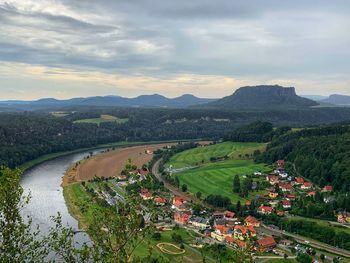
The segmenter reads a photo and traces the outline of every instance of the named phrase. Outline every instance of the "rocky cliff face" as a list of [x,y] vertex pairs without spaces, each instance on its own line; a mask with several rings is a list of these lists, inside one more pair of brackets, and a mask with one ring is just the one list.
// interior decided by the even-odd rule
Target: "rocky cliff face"
[[238,109],[246,110],[247,109],[259,110],[272,109],[293,109],[309,107],[319,105],[316,102],[299,96],[295,93],[295,88],[291,87],[284,87],[277,85],[261,85],[259,86],[250,86],[242,87],[237,90],[231,95],[223,98],[223,99],[207,104],[210,107],[216,107]]

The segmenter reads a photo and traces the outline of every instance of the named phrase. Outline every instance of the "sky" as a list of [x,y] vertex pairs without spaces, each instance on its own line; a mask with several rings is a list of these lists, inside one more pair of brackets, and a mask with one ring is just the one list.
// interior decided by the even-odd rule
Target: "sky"
[[298,94],[309,95],[350,94],[350,1],[322,0],[175,0],[0,0],[0,100],[13,99],[27,100],[50,97],[60,98],[83,97],[99,95],[117,95],[129,97],[156,93],[171,97],[189,93],[200,97],[217,98],[232,94],[234,90],[242,86],[264,84],[276,84],[295,87]]

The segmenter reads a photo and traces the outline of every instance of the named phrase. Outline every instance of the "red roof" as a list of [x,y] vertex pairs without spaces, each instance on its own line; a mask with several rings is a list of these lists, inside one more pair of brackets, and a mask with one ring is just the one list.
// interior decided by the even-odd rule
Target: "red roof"
[[247,229],[252,233],[256,234],[256,231],[253,226],[249,225],[251,226],[247,226]]
[[166,199],[163,198],[159,196],[155,198],[155,202],[160,203],[166,203]]
[[304,185],[306,187],[312,187],[312,183],[310,182],[304,182],[303,186]]
[[279,160],[276,162],[278,166],[284,166],[285,162],[284,160]]
[[276,182],[280,180],[279,179],[278,176],[272,175],[268,175],[267,177],[268,181]]
[[261,247],[272,247],[276,246],[276,243],[273,237],[272,236],[268,236],[264,238],[257,241],[258,245]]
[[152,194],[149,192],[147,192],[140,195],[144,196],[142,197],[148,198],[152,197]]
[[281,201],[283,206],[291,206],[291,202],[288,200],[283,200]]
[[287,183],[281,183],[283,182],[279,183],[279,187],[282,189],[291,190],[293,188],[291,184]]
[[325,191],[329,192],[333,190],[333,187],[330,185],[326,185],[325,187],[324,185],[323,191]]
[[243,226],[239,225],[237,225],[233,228],[237,231],[238,229],[242,234],[246,234],[247,232],[247,228]]
[[296,177],[295,179],[296,183],[301,184],[303,184],[304,183],[304,179],[301,177]]
[[146,188],[141,188],[140,192],[141,194],[145,194],[149,192],[150,191]]
[[222,234],[227,234],[229,232],[229,228],[223,225],[216,225],[216,227],[215,227],[217,231],[218,231]]
[[249,215],[249,216],[245,218],[245,222],[248,223],[253,224],[257,224],[260,222],[254,217]]
[[246,247],[246,243],[244,241],[238,240],[237,239],[233,241],[241,248],[245,248]]
[[232,243],[234,242],[234,238],[231,236],[226,236],[225,238],[227,242]]
[[273,211],[272,207],[268,206],[263,206],[263,205],[259,207],[258,210],[258,211],[267,212],[271,213]]
[[176,206],[180,206],[185,203],[185,199],[184,198],[179,196],[175,196],[173,200],[173,204]]
[[297,197],[293,194],[289,194],[285,196],[289,199],[294,199]]
[[234,218],[235,217],[235,213],[230,211],[225,211],[224,214],[226,218]]
[[316,194],[316,192],[314,191],[310,191],[312,192],[307,193],[307,197],[308,196],[312,197],[310,196],[314,197]]

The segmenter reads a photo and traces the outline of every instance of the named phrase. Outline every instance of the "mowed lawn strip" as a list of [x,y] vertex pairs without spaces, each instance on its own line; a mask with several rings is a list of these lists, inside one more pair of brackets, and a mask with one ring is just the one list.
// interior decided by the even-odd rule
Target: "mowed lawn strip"
[[[205,197],[211,194],[218,194],[230,198],[232,202],[243,201],[245,199],[240,197],[232,191],[233,183],[233,179],[236,174],[240,176],[241,182],[243,182],[245,175],[250,175],[256,171],[268,172],[271,171],[271,167],[263,164],[256,164],[251,160],[228,160],[222,162],[206,164],[198,168],[193,169],[178,173],[176,173],[180,180],[180,184],[186,184],[188,187],[188,191],[195,194],[199,191],[201,192],[203,197]],[[264,191],[252,191],[246,199],[252,199],[257,195],[264,194]],[[255,182],[260,179],[254,179]],[[261,178],[262,181],[265,178]]]
[[189,150],[180,153],[173,156],[167,164],[167,166],[171,166],[174,168],[180,168],[182,167],[199,165],[203,163],[208,163],[212,157],[222,157],[227,156],[233,159],[244,158],[245,154],[252,154],[256,150],[264,151],[266,144],[256,143],[251,143],[229,142],[225,142],[212,145],[199,147]]

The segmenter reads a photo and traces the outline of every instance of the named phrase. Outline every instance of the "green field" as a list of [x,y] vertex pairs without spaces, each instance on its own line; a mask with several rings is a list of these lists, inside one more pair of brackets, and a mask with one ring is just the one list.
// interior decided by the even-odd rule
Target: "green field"
[[[204,198],[211,194],[218,194],[230,198],[232,202],[242,201],[246,200],[232,192],[233,181],[234,175],[239,175],[242,182],[245,175],[251,175],[256,171],[267,172],[271,172],[271,167],[264,164],[257,164],[252,161],[252,155],[255,150],[264,151],[266,145],[259,143],[224,142],[212,145],[199,147],[182,152],[174,155],[166,165],[167,167],[178,168],[196,166],[195,168],[176,173],[180,180],[180,185],[187,184],[189,193],[196,194],[199,190]],[[257,195],[263,195],[266,191],[252,191],[246,199],[252,200]],[[209,161],[213,157],[222,157],[228,156],[228,160],[213,162]],[[261,177],[253,179],[256,181],[265,179]]]
[[124,123],[128,121],[128,118],[120,118],[110,115],[100,115],[100,117],[99,118],[83,119],[74,121],[74,123],[91,123],[99,125],[100,124],[104,122],[115,122],[120,124]]
[[58,117],[58,118],[67,116],[68,115],[70,114],[66,112],[62,112],[58,111],[59,112],[51,112],[51,113],[54,117]]
[[[256,171],[268,172],[272,168],[263,164],[256,164],[250,160],[230,160],[216,163],[209,163],[197,168],[175,174],[180,178],[180,184],[186,184],[188,187],[188,191],[194,194],[200,191],[203,197],[205,197],[211,194],[219,194],[230,198],[232,202],[236,202],[239,200],[244,200],[236,194],[232,192],[233,178],[237,173],[239,175],[242,181],[244,176],[254,173]],[[246,199],[251,199],[258,195],[264,194],[264,191],[258,192],[252,191]]]
[[182,152],[173,156],[167,164],[167,166],[171,166],[174,168],[179,168],[187,166],[192,166],[200,164],[203,162],[208,163],[211,157],[220,157],[227,156],[233,159],[246,159],[246,154],[253,154],[254,150],[258,150],[263,151],[266,146],[265,144],[253,143],[227,142],[222,143],[218,143],[218,144],[201,147],[196,148]]

